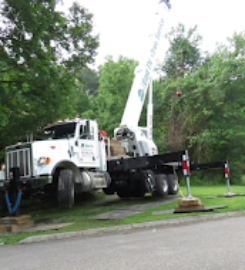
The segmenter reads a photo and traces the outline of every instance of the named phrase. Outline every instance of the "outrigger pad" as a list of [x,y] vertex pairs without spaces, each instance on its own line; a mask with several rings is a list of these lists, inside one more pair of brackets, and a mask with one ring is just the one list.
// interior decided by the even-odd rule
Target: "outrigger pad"
[[185,213],[200,212],[207,212],[212,211],[216,209],[220,209],[227,208],[227,206],[214,206],[210,207],[206,207],[202,209],[191,209],[191,206],[190,209],[174,209],[176,210],[172,213]]
[[0,232],[15,232],[23,230],[31,227],[35,225],[34,224],[33,220],[31,220],[31,216],[29,215],[22,215],[24,216],[14,217],[9,217],[1,218],[0,221]]
[[245,196],[245,194],[231,194],[233,195],[228,194],[224,194],[222,195],[208,196],[202,197],[205,198],[222,198],[226,197],[226,198],[238,196]]

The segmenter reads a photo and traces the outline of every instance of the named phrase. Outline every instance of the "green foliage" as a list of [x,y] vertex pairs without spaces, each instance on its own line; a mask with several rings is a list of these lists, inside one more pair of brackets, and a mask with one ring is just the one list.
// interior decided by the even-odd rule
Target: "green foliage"
[[99,85],[99,73],[87,67],[84,68],[76,72],[76,82],[73,88],[72,92],[69,96],[70,103],[73,109],[72,117],[76,115],[78,117],[79,117],[85,112],[90,110],[91,108],[90,99],[89,101],[89,96],[96,96],[97,94],[97,89]]
[[81,70],[80,70],[76,73],[76,77],[80,82],[83,89],[83,92],[88,96],[94,95],[95,97],[97,94],[97,90],[99,86],[99,72],[96,71],[86,67]]
[[[188,43],[182,32],[183,28],[181,28],[181,32],[178,28],[176,33],[172,31],[173,39],[166,64],[162,67],[166,72],[166,67],[171,56],[175,68],[175,72],[167,72],[159,81],[157,87],[162,94],[155,113],[158,125],[162,127],[160,131],[156,131],[158,140],[162,137],[162,143],[159,148],[175,151],[185,149],[189,150],[191,161],[202,162],[230,160],[233,164],[238,161],[242,162],[244,158],[245,114],[245,94],[244,90],[245,80],[244,76],[245,72],[244,47],[245,37],[243,33],[234,35],[230,40],[230,46],[226,47],[220,47],[213,55],[206,57],[205,61],[200,57],[201,53],[197,53],[198,48],[192,48],[198,45],[189,41]],[[189,57],[184,61],[186,55],[181,53],[186,51],[190,52],[193,51],[193,58],[189,62]],[[175,94],[178,89],[179,86],[183,94],[179,99]],[[187,68],[183,68],[183,63],[188,63]],[[240,180],[240,173],[234,178]],[[190,33],[194,34],[196,28]],[[177,40],[180,44],[176,47]],[[167,147],[161,145],[166,143]],[[187,35],[188,39],[192,36]],[[190,47],[188,50],[185,46]],[[183,46],[182,50],[179,46]]]
[[189,29],[186,34],[185,28],[183,24],[179,23],[177,27],[172,29],[172,31],[165,36],[169,40],[170,48],[168,49],[162,70],[169,77],[176,78],[184,76],[190,72],[194,72],[200,64],[202,59],[201,57],[201,53],[198,47],[202,39],[196,32],[197,27]]
[[98,46],[98,37],[92,35],[92,15],[86,9],[75,4],[70,8],[68,16],[55,10],[56,1],[32,0],[21,0],[17,1],[11,0],[4,0],[1,7],[0,17],[2,26],[0,40],[0,55],[1,59],[0,70],[0,99],[1,111],[0,132],[1,130],[0,141],[1,147],[9,144],[15,142],[23,137],[27,131],[32,131],[50,122],[76,114],[70,100],[76,87],[75,78],[76,71],[80,70],[88,64],[92,63]]
[[130,91],[134,76],[134,70],[137,64],[138,63],[133,60],[122,57],[121,56],[117,62],[113,61],[112,57],[108,57],[107,61],[104,65],[100,67],[100,72],[99,87],[97,90],[97,96],[90,96],[91,110],[84,113],[83,116],[92,118],[97,120],[100,128],[106,131],[111,138],[112,138],[114,129],[119,126],[127,100],[129,92]]

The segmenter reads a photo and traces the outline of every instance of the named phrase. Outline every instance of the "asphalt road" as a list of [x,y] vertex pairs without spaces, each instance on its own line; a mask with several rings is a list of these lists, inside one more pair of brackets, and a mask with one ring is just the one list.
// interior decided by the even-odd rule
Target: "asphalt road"
[[192,270],[196,269],[223,270],[230,269],[240,270],[245,270],[245,216],[240,216],[196,223],[185,225],[178,225],[163,228],[159,227],[142,230],[136,230],[120,233],[114,233],[95,236],[72,238],[68,239],[21,245],[7,246],[0,247],[0,269],[5,270],[20,269],[29,270],[44,269],[61,270],[66,269],[70,270],[74,269],[91,270],[119,270],[123,269],[128,270],[142,270],[147,269],[151,270],[160,269]]

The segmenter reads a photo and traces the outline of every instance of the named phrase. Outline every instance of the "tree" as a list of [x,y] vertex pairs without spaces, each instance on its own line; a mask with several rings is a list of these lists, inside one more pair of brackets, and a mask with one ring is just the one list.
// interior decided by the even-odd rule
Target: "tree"
[[[186,115],[181,110],[184,104],[179,102],[175,94],[179,87],[183,90],[183,86],[201,65],[203,61],[202,55],[199,47],[200,41],[203,39],[196,32],[197,27],[191,28],[187,32],[183,24],[180,24],[167,35],[170,45],[164,63],[161,68],[163,74],[158,83],[156,82],[154,86],[154,112],[154,123],[158,123],[157,128],[155,124],[154,132],[156,136],[156,140],[160,152],[173,151],[181,150],[188,147],[188,137],[192,131],[183,130],[187,128],[186,121]],[[190,82],[190,92],[193,86]],[[185,97],[185,92],[183,98]]]
[[90,98],[91,102],[91,110],[84,113],[83,116],[85,117],[89,117],[93,119],[97,119],[100,128],[106,130],[109,136],[113,136],[114,128],[118,127],[121,121],[122,116],[132,84],[134,76],[134,70],[137,64],[137,62],[133,60],[125,58],[121,56],[117,62],[113,61],[112,57],[108,57],[107,61],[104,65],[100,67],[100,75],[98,92],[97,96],[93,96]]
[[[183,76],[178,73],[178,77],[166,75],[161,78],[158,87],[161,88],[161,100],[156,115],[158,115],[161,126],[164,126],[164,140],[169,150],[180,150],[185,148],[189,150],[190,156],[192,161],[202,162],[222,160],[228,159],[232,164],[243,161],[245,147],[244,140],[245,132],[244,128],[245,124],[245,94],[244,90],[245,80],[245,65],[244,54],[245,36],[243,32],[240,34],[235,34],[230,40],[229,46],[220,46],[213,55],[209,55],[201,65],[195,67],[195,70],[187,73]],[[181,98],[177,98],[175,94],[179,86],[183,94]],[[167,113],[161,115],[160,110]]]
[[93,23],[93,16],[84,8],[76,4],[71,7],[68,16],[55,10],[56,4],[56,0],[22,0],[18,1],[10,0],[4,0],[1,7],[0,17],[2,25],[0,39],[0,55],[1,59],[0,70],[0,86],[1,90],[0,103],[2,108],[1,112],[0,131],[1,129],[0,142],[3,146],[23,136],[27,130],[34,130],[38,127],[73,113],[69,97],[75,86],[75,75],[77,71],[93,61],[98,45],[98,37],[92,35]]
[[76,82],[73,88],[73,90],[70,96],[69,97],[71,103],[70,103],[74,111],[73,115],[79,116],[85,112],[86,111],[90,110],[91,106],[89,98],[91,96],[96,96],[97,94],[97,89],[99,85],[99,76],[98,72],[87,67],[86,67],[79,70],[77,71],[75,77],[76,75]]
[[183,77],[190,72],[194,72],[200,65],[202,60],[201,53],[199,47],[200,43],[202,39],[200,35],[198,35],[196,31],[198,26],[190,29],[186,32],[185,28],[183,24],[179,23],[177,27],[172,29],[172,31],[165,36],[169,40],[170,48],[168,49],[162,70],[168,77],[176,78]]
[[80,78],[80,82],[84,92],[87,96],[93,95],[97,95],[97,90],[99,86],[99,72],[98,72],[95,70],[94,70],[87,67],[84,68],[76,74],[76,78]]

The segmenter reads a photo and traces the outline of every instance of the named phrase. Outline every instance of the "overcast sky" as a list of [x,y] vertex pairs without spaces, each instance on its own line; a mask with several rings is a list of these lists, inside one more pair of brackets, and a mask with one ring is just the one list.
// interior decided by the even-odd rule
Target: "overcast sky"
[[[95,63],[95,68],[105,62],[105,56],[112,55],[116,61],[120,55],[140,61],[146,52],[146,45],[149,40],[149,35],[156,31],[153,23],[156,16],[155,12],[157,9],[159,0],[76,0],[79,4],[87,8],[90,12],[94,14],[94,33],[100,35],[100,45]],[[187,29],[196,25],[198,26],[197,32],[203,37],[203,40],[201,49],[205,51],[213,52],[217,43],[226,43],[227,37],[231,37],[234,32],[240,32],[245,30],[245,0],[170,0],[172,7],[171,11],[164,13],[165,19],[164,33],[168,32],[180,22],[184,24]],[[168,46],[168,42],[164,37],[158,55],[159,61],[163,61],[166,50]],[[70,0],[63,0],[64,2],[62,9],[65,10],[72,4]]]

